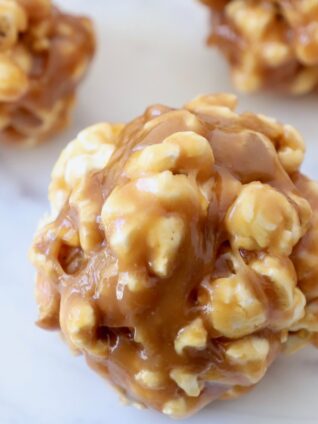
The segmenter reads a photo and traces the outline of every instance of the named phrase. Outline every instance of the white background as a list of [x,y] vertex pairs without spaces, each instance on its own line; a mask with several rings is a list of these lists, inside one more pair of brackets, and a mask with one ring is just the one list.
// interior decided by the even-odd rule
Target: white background
[[[126,121],[141,113],[148,104],[160,102],[177,107],[201,92],[233,91],[229,82],[227,67],[217,53],[205,47],[204,40],[208,30],[208,12],[193,0],[60,0],[64,8],[91,15],[96,20],[99,42],[99,51],[91,72],[81,89],[72,127],[59,138],[30,151],[22,151],[0,146],[0,411],[0,424],[95,424],[119,422],[132,423],[169,423],[169,419],[151,411],[140,411],[121,406],[116,395],[102,379],[89,370],[82,357],[74,358],[60,339],[59,334],[42,331],[35,326],[36,308],[33,298],[34,272],[27,259],[27,252],[38,220],[47,207],[46,194],[50,171],[62,147],[82,128],[98,121]],[[318,423],[318,351],[308,349],[295,356],[278,360],[258,387],[251,393],[235,401],[216,402],[188,421],[192,423],[227,424]],[[317,95],[296,99],[263,94],[255,96],[241,96],[239,109],[268,114],[297,127],[303,134],[307,143],[307,157],[303,169],[312,177],[318,177],[317,165],[318,137]]]

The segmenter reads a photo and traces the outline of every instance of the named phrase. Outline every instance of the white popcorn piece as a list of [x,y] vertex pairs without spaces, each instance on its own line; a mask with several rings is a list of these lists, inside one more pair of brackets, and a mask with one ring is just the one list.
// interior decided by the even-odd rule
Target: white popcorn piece
[[291,173],[297,171],[299,167],[303,161],[304,157],[305,147],[304,142],[302,137],[296,129],[289,125],[283,125],[283,137],[281,137],[278,148],[278,155],[281,162],[286,171]]
[[242,365],[250,362],[263,361],[267,358],[270,348],[269,343],[267,339],[254,336],[250,336],[231,343],[229,348],[226,349],[226,355],[229,360],[234,363]]
[[245,0],[235,0],[230,2],[229,2],[226,8],[226,15],[233,21],[235,25],[241,33],[249,39],[259,39],[263,35],[272,19],[273,15],[273,10],[269,7],[266,8],[262,7],[262,4],[254,6],[250,4],[247,6]]
[[145,192],[156,196],[163,204],[172,208],[176,208],[185,210],[184,206],[187,204],[198,210],[203,214],[205,214],[207,209],[208,204],[206,200],[200,192],[198,186],[192,182],[184,175],[174,175],[169,171],[164,171],[154,176],[142,178],[136,181],[136,186],[139,191]]
[[135,375],[135,380],[140,384],[146,388],[153,390],[157,390],[163,387],[164,381],[162,374],[160,372],[152,371],[145,369],[144,369],[140,371]]
[[244,186],[240,194],[228,212],[226,219],[226,226],[233,239],[233,245],[250,250],[267,248],[274,253],[289,255],[295,245],[299,240],[303,233],[298,215],[285,196],[271,187],[267,185],[257,182],[253,182]]
[[297,276],[292,263],[288,258],[282,258],[265,255],[260,259],[251,262],[250,267],[259,274],[267,278],[267,279],[271,284],[271,288],[275,293],[277,308],[276,312],[280,313],[280,315],[276,316],[272,324],[270,324],[271,328],[280,329],[287,328],[304,316],[304,307],[306,303],[305,297],[300,290],[296,288],[297,280]]
[[168,277],[171,273],[176,262],[176,257],[185,234],[185,224],[182,218],[173,215],[171,216],[163,217],[155,221],[148,234],[148,245],[150,250],[149,255],[149,264],[154,273],[163,278]]
[[236,109],[237,103],[237,98],[235,95],[228,93],[219,93],[221,94],[209,95],[204,95],[198,96],[190,102],[186,103],[185,107],[191,111],[198,113],[203,110],[210,110],[209,107],[212,106],[223,106],[233,111]]
[[167,415],[173,418],[180,418],[186,414],[187,410],[187,406],[186,401],[182,398],[177,398],[179,399],[174,399],[165,403],[162,410],[163,414]]
[[176,383],[188,396],[193,397],[198,397],[203,389],[203,384],[199,382],[197,375],[187,371],[183,368],[175,368],[170,372],[170,376]]
[[267,339],[255,336],[250,336],[230,343],[229,347],[226,350],[226,356],[230,363],[238,366],[240,371],[249,380],[250,384],[256,384],[264,375],[267,368],[267,359],[270,349],[270,345]]
[[289,355],[293,354],[302,349],[309,343],[310,343],[312,335],[311,333],[304,330],[299,330],[301,331],[293,332],[289,332],[287,340],[284,342],[283,347],[283,353],[287,355]]
[[97,225],[97,217],[99,214],[99,203],[92,202],[90,198],[86,198],[82,194],[81,185],[86,183],[83,179],[78,190],[74,190],[70,196],[69,201],[70,206],[74,207],[78,214],[79,224],[79,243],[82,249],[87,252],[91,250],[101,242],[101,237],[100,232]]
[[147,281],[146,277],[143,273],[139,272],[121,272],[118,277],[117,294],[117,298],[121,299],[123,295],[123,291],[126,286],[127,286],[130,291],[136,293],[144,289],[147,285]]
[[90,302],[78,296],[74,297],[66,297],[62,299],[61,312],[61,326],[63,331],[70,343],[71,347],[81,351],[86,351],[95,356],[99,356],[103,357],[106,355],[108,348],[107,343],[102,340],[96,338],[95,334],[97,325],[96,311]]
[[180,330],[179,331],[175,340],[174,344],[176,352],[180,355],[182,355],[184,349],[188,347],[200,350],[206,349],[208,335],[207,331],[204,327],[203,322],[201,318],[197,318],[188,325]]
[[275,41],[273,42],[265,42],[261,50],[261,55],[263,59],[269,66],[276,67],[286,62],[291,58],[292,54],[291,48],[287,45],[282,42]]
[[69,336],[74,344],[81,347],[84,341],[82,336],[86,333],[90,334],[92,330],[96,324],[95,312],[93,308],[90,304],[81,301],[74,305],[70,310],[68,316],[67,323],[66,323]]
[[104,169],[107,165],[115,149],[116,139],[122,128],[122,125],[97,124],[81,132],[76,139],[69,143],[62,153],[53,169],[51,177],[52,181],[49,188],[49,197],[55,216],[60,210],[61,206],[66,200],[72,190],[90,173]]
[[190,131],[185,131],[183,132],[177,132],[167,138],[163,141],[163,145],[170,145],[177,146],[180,150],[177,166],[176,170],[191,173],[195,175],[199,174],[205,178],[213,177],[213,171],[214,159],[212,149],[207,139],[200,135]]
[[306,330],[310,332],[318,333],[318,300],[312,300],[314,301],[308,303],[305,308],[305,313],[303,317],[297,322],[292,325],[291,328],[292,331],[305,330]]
[[11,48],[17,41],[20,32],[25,31],[27,24],[27,16],[25,11],[19,3],[15,1],[5,0],[0,0],[0,11],[1,19],[0,26],[1,34],[0,51],[4,51]]
[[16,64],[3,54],[0,54],[0,102],[12,102],[16,100],[22,96],[26,91],[29,85],[28,79],[24,71]]
[[245,280],[238,275],[233,275],[229,277],[217,279],[211,283],[212,290],[211,295],[211,310],[210,314],[212,323],[215,329],[223,335],[227,337],[236,339],[254,332],[266,325],[267,317],[267,312],[262,302],[254,294]]
[[291,93],[296,95],[300,95],[308,93],[314,89],[317,86],[318,82],[318,67],[311,67],[301,70],[290,85],[290,89]]
[[177,161],[180,155],[180,147],[173,144],[162,144],[148,146],[144,149],[133,154],[129,159],[125,167],[126,172],[129,178],[139,178],[139,177],[164,171],[175,169]]

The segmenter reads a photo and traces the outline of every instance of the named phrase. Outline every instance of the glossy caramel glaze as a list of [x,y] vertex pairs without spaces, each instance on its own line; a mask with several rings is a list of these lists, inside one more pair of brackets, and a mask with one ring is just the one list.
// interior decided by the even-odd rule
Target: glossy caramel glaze
[[0,70],[2,77],[0,84],[0,141],[26,146],[32,145],[46,139],[66,126],[74,103],[76,87],[84,76],[94,53],[95,43],[92,25],[87,18],[74,16],[63,13],[48,0],[0,0]]
[[262,378],[268,367],[282,349],[292,351],[314,339],[318,320],[315,311],[317,265],[312,259],[318,249],[317,216],[317,186],[298,172],[304,153],[303,140],[293,128],[261,115],[235,112],[236,99],[230,94],[199,97],[178,110],[159,105],[150,106],[142,116],[126,125],[99,124],[85,130],[64,150],[53,170],[49,194],[52,212],[41,224],[34,241],[30,257],[38,270],[36,292],[40,314],[38,325],[48,329],[60,329],[71,348],[83,353],[91,367],[108,379],[128,398],[174,417],[188,416],[214,399],[235,397],[247,391]]
[[201,0],[211,8],[212,14],[212,32],[208,43],[217,46],[227,59],[231,66],[233,81],[236,87],[243,91],[253,91],[263,88],[270,88],[279,89],[297,95],[318,90],[318,0],[219,0]]

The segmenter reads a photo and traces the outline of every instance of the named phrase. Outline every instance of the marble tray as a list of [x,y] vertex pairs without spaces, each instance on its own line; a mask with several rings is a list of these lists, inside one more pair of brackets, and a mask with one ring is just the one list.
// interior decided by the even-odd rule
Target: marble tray
[[[63,146],[82,128],[98,121],[108,120],[115,121],[127,120],[141,113],[146,105],[157,101],[177,106],[200,93],[232,90],[229,82],[227,68],[219,55],[204,46],[204,40],[208,30],[207,11],[193,0],[60,0],[65,8],[91,15],[96,21],[99,35],[100,49],[91,73],[82,88],[73,124],[61,137],[32,151],[21,151],[0,146],[0,401],[0,424],[97,424],[117,422],[143,424],[151,422],[155,424],[168,423],[169,419],[151,411],[141,411],[122,406],[117,397],[104,381],[88,369],[82,357],[74,358],[60,339],[58,334],[45,332],[35,327],[36,308],[33,298],[34,271],[27,259],[27,253],[37,221],[47,207],[46,193],[51,168]],[[294,356],[278,360],[258,387],[249,394],[236,401],[216,402],[188,421],[194,424],[257,424],[318,423],[318,351],[309,348]],[[308,152],[303,169],[312,177],[318,178],[318,141],[317,96],[295,99],[284,98],[269,94],[249,97],[240,96],[240,110],[250,110],[272,115],[297,127],[305,136]]]

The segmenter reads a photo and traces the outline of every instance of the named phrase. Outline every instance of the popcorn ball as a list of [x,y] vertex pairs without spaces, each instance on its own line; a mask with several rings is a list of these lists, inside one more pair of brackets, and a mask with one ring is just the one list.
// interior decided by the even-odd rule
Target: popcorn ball
[[0,141],[27,146],[35,144],[49,137],[67,125],[74,101],[75,93],[77,86],[85,74],[94,52],[95,43],[92,25],[87,18],[77,17],[63,13],[48,0],[0,0]]
[[236,98],[229,94],[200,96],[179,109],[156,105],[147,108],[144,114],[128,124],[98,124],[83,131],[63,151],[53,170],[49,193],[51,212],[39,226],[31,252],[31,258],[37,269],[36,297],[39,308],[39,325],[47,329],[60,329],[70,348],[83,354],[91,367],[111,382],[125,398],[176,418],[187,416],[215,399],[229,399],[244,393],[261,380],[270,365],[281,351],[292,352],[310,342],[318,342],[318,185],[301,174],[299,168],[304,156],[304,141],[295,129],[262,115],[235,112]]
[[241,91],[250,92],[265,88],[281,89],[295,95],[301,95],[318,89],[318,0],[201,0],[211,8],[212,14],[212,33],[209,39],[209,44],[217,46],[225,56],[230,63],[234,85]]

